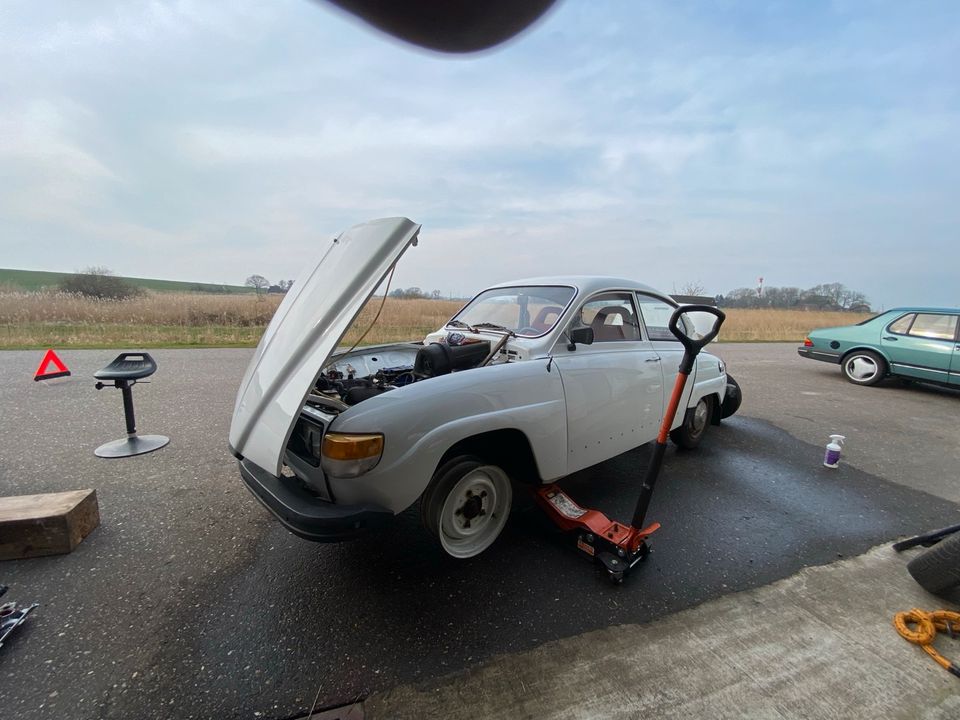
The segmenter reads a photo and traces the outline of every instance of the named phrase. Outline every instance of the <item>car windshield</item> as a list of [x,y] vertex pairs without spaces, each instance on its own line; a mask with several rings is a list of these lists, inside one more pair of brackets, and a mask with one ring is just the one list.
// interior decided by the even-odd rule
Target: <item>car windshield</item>
[[458,313],[449,323],[457,327],[469,326],[469,329],[508,330],[521,337],[533,337],[545,334],[554,327],[575,294],[574,288],[559,286],[521,286],[489,289],[479,294]]

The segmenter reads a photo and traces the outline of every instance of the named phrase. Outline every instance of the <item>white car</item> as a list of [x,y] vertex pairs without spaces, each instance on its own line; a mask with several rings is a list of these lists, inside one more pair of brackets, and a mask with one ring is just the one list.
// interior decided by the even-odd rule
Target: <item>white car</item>
[[[238,393],[229,439],[247,487],[292,533],[315,541],[337,541],[389,520],[419,500],[424,522],[451,557],[468,558],[485,550],[499,536],[510,511],[515,486],[550,482],[655,439],[683,349],[666,327],[677,303],[647,285],[619,278],[574,276],[527,279],[497,285],[478,294],[444,326],[420,341],[334,352],[358,312],[407,248],[415,244],[420,226],[405,218],[389,218],[355,226],[328,243],[316,265],[307,268],[284,299],[261,339]],[[718,358],[705,352],[698,356],[670,437],[682,447],[696,447],[709,427],[739,407],[739,390]]]

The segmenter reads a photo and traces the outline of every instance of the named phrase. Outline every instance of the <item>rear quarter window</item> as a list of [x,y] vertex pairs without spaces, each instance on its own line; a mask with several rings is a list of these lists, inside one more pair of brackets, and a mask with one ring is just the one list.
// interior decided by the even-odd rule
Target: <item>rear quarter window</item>
[[915,316],[916,315],[912,313],[903,316],[890,324],[888,328],[890,332],[900,334],[906,335]]
[[957,316],[953,315],[919,313],[910,327],[908,335],[933,339],[946,340],[953,340],[956,334]]

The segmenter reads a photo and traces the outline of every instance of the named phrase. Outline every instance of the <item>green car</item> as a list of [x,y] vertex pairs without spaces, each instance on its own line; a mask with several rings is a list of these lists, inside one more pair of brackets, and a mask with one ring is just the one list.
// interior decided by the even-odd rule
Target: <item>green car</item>
[[838,364],[847,379],[856,385],[875,385],[888,375],[960,387],[960,338],[958,334],[960,309],[914,307],[893,309],[854,325],[813,330],[797,350],[801,357]]

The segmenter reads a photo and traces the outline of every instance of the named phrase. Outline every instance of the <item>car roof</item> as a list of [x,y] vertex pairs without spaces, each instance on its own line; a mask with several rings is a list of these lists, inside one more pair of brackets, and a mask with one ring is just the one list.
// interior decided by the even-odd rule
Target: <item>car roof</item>
[[548,286],[572,286],[580,292],[585,294],[608,289],[615,289],[634,290],[651,293],[664,298],[670,298],[667,294],[655,288],[635,280],[608,276],[576,275],[565,275],[561,276],[544,276],[521,279],[498,283],[490,286],[490,288],[543,285]]
[[956,308],[932,307],[910,306],[903,307],[893,308],[883,314],[909,312],[950,313],[955,314],[960,313],[960,309]]

